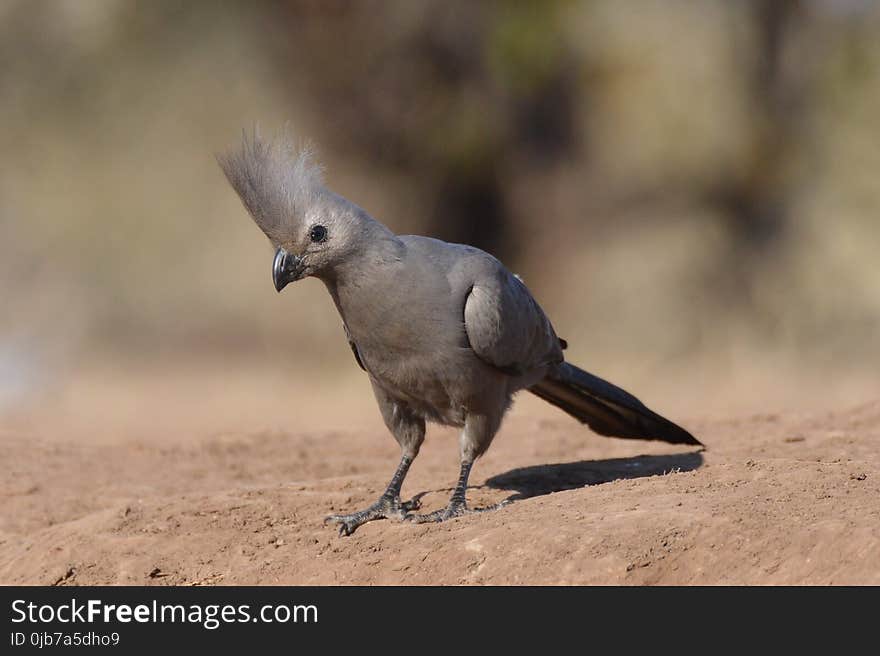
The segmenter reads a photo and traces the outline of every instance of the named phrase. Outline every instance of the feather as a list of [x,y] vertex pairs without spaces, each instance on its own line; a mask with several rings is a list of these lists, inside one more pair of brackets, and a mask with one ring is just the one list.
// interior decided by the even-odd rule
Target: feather
[[218,155],[217,160],[226,177],[239,196],[246,209],[259,227],[276,246],[281,246],[318,206],[328,201],[329,194],[323,185],[322,167],[316,162],[311,147],[307,144],[297,148],[287,132],[283,132],[273,140],[266,141],[255,128],[250,136],[243,131],[241,147]]

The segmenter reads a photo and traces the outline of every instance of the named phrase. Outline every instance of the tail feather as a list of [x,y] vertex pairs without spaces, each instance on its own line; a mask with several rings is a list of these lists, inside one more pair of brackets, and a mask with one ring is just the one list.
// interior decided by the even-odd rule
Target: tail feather
[[686,430],[652,411],[635,397],[622,389],[600,378],[567,363],[563,363],[553,372],[544,379],[530,388],[531,392],[568,413],[601,435],[634,439],[659,440],[671,443],[701,445],[699,441]]

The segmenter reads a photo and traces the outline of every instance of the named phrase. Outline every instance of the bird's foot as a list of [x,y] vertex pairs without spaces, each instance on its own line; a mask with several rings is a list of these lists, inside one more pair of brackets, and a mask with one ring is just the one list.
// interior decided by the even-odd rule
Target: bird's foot
[[409,512],[418,509],[421,505],[418,497],[408,501],[402,502],[399,497],[382,496],[379,500],[364,510],[349,514],[330,515],[325,518],[324,523],[334,523],[339,525],[339,536],[349,536],[360,526],[370,521],[387,518],[401,520],[407,517]]
[[484,508],[468,508],[464,501],[455,501],[450,503],[446,508],[422,515],[416,514],[406,515],[405,519],[414,523],[433,523],[442,522],[452,518],[459,517],[464,515],[481,513],[496,510],[507,503],[503,502]]

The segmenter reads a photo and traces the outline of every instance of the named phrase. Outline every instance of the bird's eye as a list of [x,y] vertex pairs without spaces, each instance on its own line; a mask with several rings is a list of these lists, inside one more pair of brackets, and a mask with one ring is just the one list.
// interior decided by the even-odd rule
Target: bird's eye
[[325,241],[327,237],[327,227],[320,225],[315,225],[310,228],[309,237],[312,242],[319,243]]

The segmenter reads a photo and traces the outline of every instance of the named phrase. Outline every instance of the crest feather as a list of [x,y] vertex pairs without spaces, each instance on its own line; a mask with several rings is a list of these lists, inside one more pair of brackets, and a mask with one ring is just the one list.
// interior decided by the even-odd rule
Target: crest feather
[[284,133],[269,141],[263,139],[255,129],[250,137],[243,131],[241,147],[216,156],[217,160],[226,177],[239,196],[255,222],[274,244],[281,245],[300,227],[307,213],[325,196],[321,166],[316,162],[310,145],[306,144],[299,148],[295,147],[288,134]]

